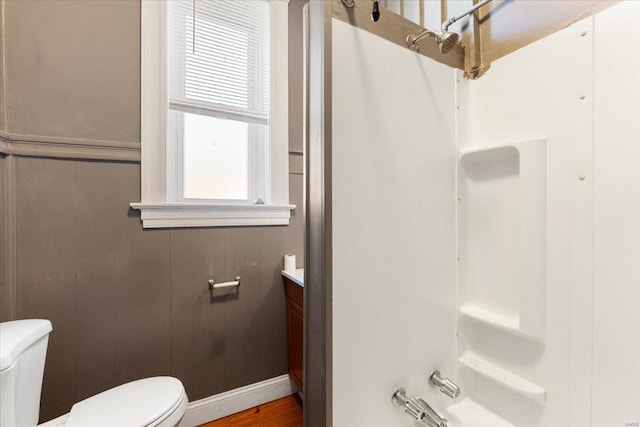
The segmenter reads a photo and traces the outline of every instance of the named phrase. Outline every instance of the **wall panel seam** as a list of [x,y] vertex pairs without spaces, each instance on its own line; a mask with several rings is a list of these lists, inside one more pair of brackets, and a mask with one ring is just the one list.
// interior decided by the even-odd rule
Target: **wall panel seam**
[[2,242],[2,253],[4,269],[4,283],[5,289],[3,290],[4,298],[8,298],[6,320],[15,319],[16,313],[16,262],[17,264],[16,247],[16,171],[15,158],[11,157],[4,158],[5,166],[3,169],[2,183],[3,187],[3,199],[0,204],[1,224],[3,237]]
[[0,81],[0,94],[2,94],[0,102],[3,104],[2,112],[3,116],[3,123],[6,129],[0,129],[0,132],[4,132],[8,128],[7,119],[7,101],[6,90],[7,86],[6,81],[6,63],[5,58],[6,54],[5,31],[5,1],[1,0],[0,3],[0,69],[2,77],[2,81]]

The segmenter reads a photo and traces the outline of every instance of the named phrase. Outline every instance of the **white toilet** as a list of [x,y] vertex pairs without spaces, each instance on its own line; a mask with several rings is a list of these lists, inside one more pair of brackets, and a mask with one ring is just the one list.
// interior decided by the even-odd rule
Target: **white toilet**
[[[91,397],[75,404],[69,413],[39,426],[43,427],[175,427],[183,417],[188,401],[183,385],[178,379],[171,377],[152,377],[124,384]],[[30,319],[0,323],[0,427],[32,427],[38,425],[40,398],[49,333],[53,330],[49,320]]]

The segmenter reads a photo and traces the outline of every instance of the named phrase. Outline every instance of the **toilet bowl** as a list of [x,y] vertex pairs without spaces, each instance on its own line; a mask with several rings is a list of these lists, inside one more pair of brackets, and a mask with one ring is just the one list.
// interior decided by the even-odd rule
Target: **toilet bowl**
[[[76,403],[69,413],[40,425],[44,427],[175,427],[183,417],[188,401],[183,385],[178,379],[171,377],[151,377],[123,384]],[[32,427],[37,425],[39,411],[40,395],[49,333],[53,330],[49,320],[29,319],[0,323],[0,417],[0,425],[4,427]]]

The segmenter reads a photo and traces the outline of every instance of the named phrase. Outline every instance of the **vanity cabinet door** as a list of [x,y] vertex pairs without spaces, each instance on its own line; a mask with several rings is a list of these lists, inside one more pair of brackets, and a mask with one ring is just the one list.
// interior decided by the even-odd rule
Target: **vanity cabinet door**
[[291,299],[287,298],[287,305],[288,340],[288,355],[289,375],[296,385],[302,395],[303,361],[303,309]]
[[303,337],[304,325],[303,321],[304,293],[304,288],[291,280],[287,277],[283,277],[286,290],[287,306],[287,322],[288,344],[288,364],[289,376],[298,388],[300,397],[302,397],[303,391]]

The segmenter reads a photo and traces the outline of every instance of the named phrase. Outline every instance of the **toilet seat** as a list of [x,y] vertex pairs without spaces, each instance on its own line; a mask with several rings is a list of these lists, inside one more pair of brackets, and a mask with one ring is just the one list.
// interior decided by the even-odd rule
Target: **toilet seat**
[[124,384],[101,393],[79,402],[73,406],[63,426],[67,427],[145,427],[174,426],[181,418],[188,402],[182,383],[174,377],[151,377]]

